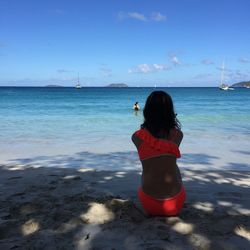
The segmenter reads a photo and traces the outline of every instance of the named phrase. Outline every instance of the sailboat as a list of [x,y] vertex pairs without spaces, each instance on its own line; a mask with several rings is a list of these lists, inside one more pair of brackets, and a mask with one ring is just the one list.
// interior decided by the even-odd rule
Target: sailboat
[[78,80],[76,85],[75,88],[78,89],[82,88],[82,87],[79,81],[79,72],[78,75]]
[[225,70],[224,60],[222,64],[221,79],[221,83],[219,87],[220,90],[234,90],[234,88],[230,87],[226,84],[222,83],[224,82],[224,68]]

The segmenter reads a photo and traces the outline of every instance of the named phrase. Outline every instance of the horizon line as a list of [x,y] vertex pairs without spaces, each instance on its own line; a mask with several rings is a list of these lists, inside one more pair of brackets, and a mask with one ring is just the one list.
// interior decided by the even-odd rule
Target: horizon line
[[[158,87],[150,86],[135,86],[117,87],[112,87],[105,85],[107,86],[101,86],[95,85],[97,86],[82,86],[82,88],[119,88],[117,89],[124,88],[218,88],[218,86],[156,86]],[[75,86],[65,86],[61,85],[55,86],[48,86],[38,85],[40,86],[34,85],[24,85],[20,86],[14,85],[5,85],[1,86],[0,84],[0,88],[5,87],[18,87],[23,88],[30,87],[47,88],[75,88]]]

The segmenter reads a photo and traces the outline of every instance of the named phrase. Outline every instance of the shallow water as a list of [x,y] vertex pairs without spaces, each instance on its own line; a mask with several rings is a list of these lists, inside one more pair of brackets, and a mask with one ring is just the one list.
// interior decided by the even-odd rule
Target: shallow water
[[[136,154],[134,153],[135,149],[130,140],[131,134],[138,129],[143,120],[142,111],[134,112],[131,107],[137,100],[142,108],[148,95],[155,89],[151,88],[83,88],[79,90],[72,88],[37,88],[0,87],[0,117],[1,121],[0,132],[0,163],[23,163],[23,159],[33,164],[38,157],[49,157],[56,164],[60,164],[59,155],[68,156],[68,161],[72,160],[72,166],[76,167],[80,164],[88,167],[90,165],[82,159],[81,153],[85,152],[83,157],[88,158],[88,153],[95,155],[96,162],[102,157],[112,158],[116,154],[127,162],[126,169],[138,168],[139,164]],[[178,118],[181,122],[185,137],[181,146],[183,157],[180,161],[180,166],[186,167],[209,168],[231,168],[249,169],[250,156],[250,89],[237,89],[233,91],[221,91],[217,88],[164,88],[173,98]],[[96,168],[119,168],[119,166],[100,164]],[[48,161],[42,163],[48,165]]]

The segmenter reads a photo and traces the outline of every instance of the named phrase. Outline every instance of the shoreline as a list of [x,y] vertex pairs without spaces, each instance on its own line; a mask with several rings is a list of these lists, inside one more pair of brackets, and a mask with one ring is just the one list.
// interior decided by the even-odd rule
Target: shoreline
[[[93,150],[77,151],[73,148],[66,149],[55,152],[49,147],[44,151],[39,153],[39,151],[34,147],[29,149],[30,154],[25,154],[22,152],[16,153],[16,151],[10,149],[2,152],[5,157],[0,157],[0,165],[9,166],[16,165],[26,167],[26,166],[39,167],[74,168],[74,169],[85,168],[90,168],[98,170],[121,171],[132,171],[134,170],[141,171],[141,164],[137,153],[133,147],[119,151],[104,151]],[[178,159],[177,164],[182,169],[187,170],[222,171],[235,171],[239,170],[248,172],[250,169],[250,165],[247,156],[249,152],[246,145],[244,149],[236,150],[224,149],[224,151],[215,151],[214,148],[198,148],[194,153],[191,149],[193,148],[193,144],[190,144],[190,149],[186,144],[184,149],[181,149],[182,155],[180,159]],[[108,148],[108,144],[105,144],[104,149]]]
[[[250,171],[220,171],[216,170],[206,171],[181,169],[184,185],[187,191],[187,200],[180,216],[176,217],[148,217],[142,209],[137,199],[137,189],[140,184],[140,171],[109,171],[81,168],[69,168],[43,167],[35,168],[29,164],[8,166],[0,165],[0,184],[1,188],[0,199],[0,249],[26,249],[30,248],[43,249],[147,249],[248,249],[250,237],[250,200],[249,196],[250,184]],[[95,164],[100,163],[100,159],[94,159]]]

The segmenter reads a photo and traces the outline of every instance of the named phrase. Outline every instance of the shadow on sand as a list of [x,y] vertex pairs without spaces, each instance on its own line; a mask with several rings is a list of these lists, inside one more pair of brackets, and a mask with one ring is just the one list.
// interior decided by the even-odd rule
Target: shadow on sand
[[[17,164],[8,166],[0,166],[1,173],[0,178],[1,191],[0,196],[0,249],[122,249],[186,249],[248,249],[250,235],[249,226],[250,222],[249,215],[250,200],[249,194],[250,171],[209,171],[183,170],[182,174],[187,193],[187,201],[179,217],[148,217],[142,210],[137,200],[136,191],[140,183],[140,171],[131,170],[138,161],[135,152],[117,152],[102,155],[85,152],[81,152],[72,156],[61,155],[50,157],[45,156],[28,159],[16,159],[12,161]],[[194,164],[198,160],[208,165],[213,157],[206,155],[189,155],[183,161]],[[98,170],[98,163],[102,166],[112,167],[115,171],[108,171]],[[85,170],[81,168],[95,168],[95,170]],[[34,169],[35,165],[44,166]]]

